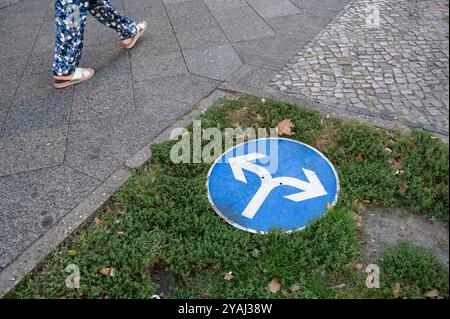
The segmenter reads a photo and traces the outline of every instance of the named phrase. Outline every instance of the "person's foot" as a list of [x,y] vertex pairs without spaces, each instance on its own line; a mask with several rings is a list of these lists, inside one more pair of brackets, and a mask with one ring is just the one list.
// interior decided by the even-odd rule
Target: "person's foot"
[[146,31],[147,27],[147,23],[146,21],[142,21],[138,23],[137,24],[137,33],[136,35],[132,37],[121,41],[122,45],[127,49],[132,49],[142,34]]
[[[54,80],[57,81],[69,81],[73,79],[74,73],[66,76],[53,76]],[[94,70],[91,68],[84,68],[87,72],[88,70],[89,75],[82,74],[82,80],[86,80],[89,76],[91,74],[93,74]]]
[[130,39],[126,39],[121,41],[123,46],[127,46],[132,42],[133,38],[128,38]]
[[70,75],[66,76],[53,76],[53,86],[58,89],[66,88],[67,87],[89,80],[95,73],[94,69],[90,68],[76,68],[74,73]]

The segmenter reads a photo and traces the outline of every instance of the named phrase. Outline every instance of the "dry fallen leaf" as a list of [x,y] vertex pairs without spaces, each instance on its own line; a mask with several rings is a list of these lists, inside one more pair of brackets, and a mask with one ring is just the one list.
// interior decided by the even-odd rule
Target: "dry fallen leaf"
[[355,266],[356,269],[359,270],[363,269],[365,266],[365,264],[363,263],[357,263]]
[[232,272],[229,272],[225,274],[224,279],[224,280],[229,281],[232,279],[233,279],[233,277]]
[[399,185],[399,190],[403,192],[406,192],[408,190],[409,186],[407,184],[403,183],[402,183],[400,184]]
[[281,289],[281,285],[276,278],[273,278],[270,283],[269,285],[269,289],[272,293],[276,293]]
[[392,167],[397,170],[401,170],[399,169],[403,168],[403,163],[401,159],[399,158],[397,159],[393,162]]
[[294,125],[291,120],[292,119],[286,119],[282,121],[276,126],[276,130],[279,135],[292,135],[292,129],[294,126]]
[[111,273],[111,268],[102,268],[101,270],[100,268],[100,273],[105,276],[109,276]]
[[400,296],[400,283],[396,283],[394,286],[393,292],[392,294],[394,298],[399,298]]
[[356,157],[358,161],[363,161],[365,157],[364,153],[360,152],[361,153],[358,153]]
[[360,227],[362,227],[363,223],[363,218],[359,215],[357,213],[353,213],[353,216],[357,226]]
[[424,295],[425,297],[430,298],[435,298],[439,297],[439,291],[436,289],[434,289],[430,291]]
[[95,217],[94,224],[95,222],[95,226],[99,227],[103,225],[103,224],[102,220],[97,217]]
[[300,290],[300,285],[296,283],[294,283],[294,284],[290,286],[289,290],[292,292],[296,292]]

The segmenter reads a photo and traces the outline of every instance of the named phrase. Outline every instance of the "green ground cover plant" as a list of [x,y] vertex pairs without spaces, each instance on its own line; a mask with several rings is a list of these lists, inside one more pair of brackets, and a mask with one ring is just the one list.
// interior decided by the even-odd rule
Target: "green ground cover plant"
[[[156,293],[167,298],[423,298],[429,291],[436,290],[441,297],[448,297],[448,269],[426,250],[407,242],[391,247],[376,259],[367,256],[362,247],[363,239],[355,217],[366,205],[401,207],[408,212],[420,214],[431,220],[438,219],[448,222],[449,200],[448,145],[427,132],[417,131],[407,134],[380,129],[358,122],[326,117],[316,112],[284,102],[265,101],[247,95],[221,99],[201,117],[202,127],[237,127],[272,128],[285,119],[290,119],[293,125],[291,138],[311,145],[326,155],[334,165],[341,179],[340,201],[325,216],[302,231],[289,234],[274,231],[266,235],[251,234],[235,229],[215,214],[207,199],[205,183],[210,164],[173,164],[169,157],[174,140],[152,146],[152,161],[136,171],[130,180],[115,195],[107,207],[98,213],[96,219],[77,232],[43,261],[41,266],[24,279],[7,297],[12,298],[149,298]],[[364,269],[358,269],[354,266],[362,262],[378,263],[381,271],[381,289],[366,289]],[[64,270],[70,263],[80,267],[80,289],[68,289],[64,283],[68,274]],[[276,293],[270,291],[269,283],[274,280],[282,286]],[[157,282],[156,277],[165,277],[167,282]]]

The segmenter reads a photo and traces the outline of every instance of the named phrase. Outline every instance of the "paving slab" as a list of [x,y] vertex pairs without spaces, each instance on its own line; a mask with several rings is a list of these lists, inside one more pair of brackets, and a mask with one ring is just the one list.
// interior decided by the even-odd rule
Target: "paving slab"
[[[17,84],[20,78],[19,76],[7,76],[9,77],[0,78],[0,104],[1,108],[5,110],[7,108],[9,108],[10,104],[11,103],[15,93],[16,87],[17,89]],[[4,122],[0,121],[0,125]],[[1,132],[1,128],[0,126],[0,130]]]
[[61,100],[57,98],[45,96],[34,96],[33,98],[27,99],[19,99],[11,104],[8,115],[4,123],[2,134],[6,135],[45,128],[59,126],[68,123],[72,103],[71,98],[69,99]]
[[54,128],[39,130],[17,134],[13,136],[8,136],[0,137],[0,155],[1,159],[0,166],[0,177],[42,168],[56,166],[62,163],[64,156],[67,125]]
[[325,16],[312,16],[308,13],[302,12],[297,14],[282,16],[273,17],[266,19],[267,22],[277,35],[300,35],[307,39],[313,39],[327,24],[331,22],[332,18]]
[[287,61],[296,55],[298,45],[304,45],[312,39],[305,34],[299,34],[297,35],[284,35],[268,37],[238,42],[233,44],[234,48],[244,64],[267,68],[279,69],[285,65]]
[[166,6],[168,14],[175,32],[180,32],[188,30],[195,30],[201,28],[212,27],[216,27],[217,24],[207,8],[202,1],[198,0],[193,1],[188,1],[169,3],[168,4],[166,0]]
[[75,88],[71,114],[71,123],[90,120],[98,118],[103,118],[115,115],[130,113],[134,111],[133,91],[131,83],[120,84],[108,86],[104,86],[94,89],[87,89],[89,90]]
[[206,5],[209,9],[211,11],[220,11],[232,9],[240,8],[248,6],[245,0],[230,0],[226,1],[220,0],[204,0],[204,1]]
[[[159,100],[163,100],[167,99],[173,101],[184,102],[193,105],[216,89],[220,82],[215,80],[208,79],[190,74],[184,74],[182,75],[153,79],[143,82],[138,82],[134,84],[135,94],[135,98],[138,105],[139,103],[140,92],[145,92],[144,99],[145,97]],[[189,92],[188,96],[185,92]]]
[[176,52],[174,53],[164,54],[156,56],[152,56],[134,57],[131,60],[132,70],[135,81],[143,81],[155,78],[159,78],[169,76],[173,76],[188,73],[183,56],[182,56],[181,52]]
[[162,101],[146,96],[146,90],[142,90],[138,89],[136,92],[136,112],[151,117],[153,122],[158,123],[159,128],[164,128],[175,122],[179,118],[189,111],[192,106],[185,102],[181,102],[173,100],[166,100]]
[[124,4],[125,10],[126,11],[134,9],[138,9],[151,8],[157,6],[161,6],[162,4],[160,0],[123,0]]
[[280,16],[285,16],[290,15],[297,14],[302,11],[297,7],[289,0],[246,0],[249,5],[253,7],[258,14],[264,18],[270,18]]
[[173,53],[179,52],[180,50],[176,36],[172,33],[166,33],[168,34],[142,35],[142,42],[136,44],[136,45],[130,53],[134,59],[134,57],[156,56],[164,54]]
[[113,43],[108,45],[91,47],[86,49],[83,55],[81,63],[84,66],[89,66],[95,69],[96,74],[92,79],[77,86],[78,90],[86,92],[102,87],[130,83],[132,78],[129,53],[119,45],[121,44]]
[[[165,9],[160,0],[157,2],[147,7],[143,7],[141,8],[133,6],[125,11],[127,16],[132,17],[137,21],[146,20],[148,24],[148,34],[152,35],[171,34],[173,30],[171,23],[168,17]],[[125,8],[128,8],[127,4]],[[150,3],[149,1],[145,3]]]
[[221,28],[217,27],[208,27],[195,30],[190,30],[182,32],[177,33],[177,38],[181,48],[184,49],[188,49],[204,47],[218,45],[223,45],[228,43],[227,39]]
[[276,73],[277,71],[262,68],[244,64],[240,67],[238,71],[234,72],[230,77],[225,80],[228,82],[234,83],[248,87],[259,89],[263,89]]
[[27,74],[27,76],[23,76],[18,84],[17,92],[16,93],[14,102],[21,101],[31,101],[35,98],[45,98],[51,101],[67,101],[71,99],[72,95],[73,87],[67,89],[61,90],[55,90],[52,83],[52,78],[51,71],[47,73],[31,74]]
[[158,134],[160,129],[159,123],[150,117],[143,116],[142,114],[128,113],[129,114],[114,115],[104,118],[83,122],[74,123],[70,125],[67,138],[66,155],[64,163],[73,168],[90,176],[100,180],[104,180],[144,145]]
[[24,55],[20,55],[1,58],[0,56],[0,79],[3,79],[11,77],[16,76],[22,73],[28,59],[28,55],[26,54]]
[[194,74],[217,80],[224,80],[241,66],[242,63],[239,57],[230,45],[221,45],[219,46],[213,46],[205,48],[189,49],[183,51],[189,71]]
[[303,12],[316,17],[331,17],[331,18],[335,17],[338,12],[344,8],[344,6],[350,2],[350,0],[322,0],[318,1],[314,0],[290,0],[293,4],[297,6]]
[[54,23],[54,20],[50,21],[45,21],[43,22],[39,31],[37,35],[36,41],[33,47],[33,52],[37,53],[42,52],[54,52],[55,44],[55,37],[56,31]]
[[276,36],[274,32],[266,22],[249,6],[243,6],[245,7],[234,8],[227,10],[215,11],[213,14],[223,31],[231,42],[236,42],[267,37]]
[[0,177],[0,226],[1,239],[0,254],[0,268],[4,267],[21,251],[29,245],[84,198],[98,185],[98,181],[65,166],[52,167],[3,177]]
[[27,26],[22,27],[14,29],[14,27],[5,23],[0,29],[0,57],[5,58],[17,56],[28,56],[33,46],[34,41],[40,27],[39,25]]
[[2,9],[2,13],[8,14],[20,12],[33,11],[45,11],[47,6],[49,2],[48,0],[1,0],[4,4],[1,9]]

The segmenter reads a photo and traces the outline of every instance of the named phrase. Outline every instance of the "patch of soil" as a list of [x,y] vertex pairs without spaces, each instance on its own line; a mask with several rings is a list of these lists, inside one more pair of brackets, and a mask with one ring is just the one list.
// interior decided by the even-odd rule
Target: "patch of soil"
[[170,293],[169,283],[172,276],[172,274],[165,264],[161,262],[157,262],[153,267],[151,271],[151,277],[153,282],[159,285],[159,287],[156,292],[155,294],[162,297],[167,297]]
[[449,233],[448,224],[441,221],[431,222],[427,220],[422,216],[410,214],[405,214],[401,209],[387,208],[369,208],[360,214],[363,220],[362,232],[367,240],[365,248],[369,254],[381,253],[390,245],[394,245],[400,241],[407,240],[412,242],[419,246],[424,247],[435,253],[440,260],[447,265],[449,265]]

